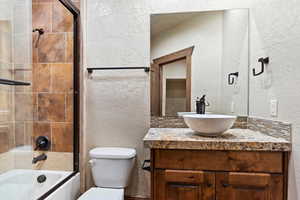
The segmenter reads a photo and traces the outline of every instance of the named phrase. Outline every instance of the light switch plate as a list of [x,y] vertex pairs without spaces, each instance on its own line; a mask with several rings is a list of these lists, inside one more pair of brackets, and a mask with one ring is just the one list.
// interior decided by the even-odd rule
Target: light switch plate
[[276,117],[278,114],[278,101],[276,99],[272,99],[270,102],[270,113],[272,117]]

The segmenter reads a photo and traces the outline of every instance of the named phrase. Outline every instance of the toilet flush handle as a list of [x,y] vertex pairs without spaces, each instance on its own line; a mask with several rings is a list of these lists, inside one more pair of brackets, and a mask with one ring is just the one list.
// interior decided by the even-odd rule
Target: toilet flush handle
[[92,166],[93,166],[95,162],[92,158],[92,160],[89,160],[89,164]]

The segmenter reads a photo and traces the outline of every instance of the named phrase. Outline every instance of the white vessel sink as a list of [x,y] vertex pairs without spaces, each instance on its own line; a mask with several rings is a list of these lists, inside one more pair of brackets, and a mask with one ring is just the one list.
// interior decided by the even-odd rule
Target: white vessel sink
[[205,136],[218,136],[222,134],[224,132],[232,127],[237,117],[235,116],[227,115],[207,114],[192,114],[190,115],[183,115],[184,119],[186,123],[189,127],[190,128],[195,131],[200,135]]
[[[182,117],[185,115],[193,115],[198,113],[195,112],[177,112],[177,116]],[[206,112],[206,114],[212,114],[212,112]]]
[[177,116],[182,117],[185,115],[193,115],[197,113],[195,112],[177,112]]

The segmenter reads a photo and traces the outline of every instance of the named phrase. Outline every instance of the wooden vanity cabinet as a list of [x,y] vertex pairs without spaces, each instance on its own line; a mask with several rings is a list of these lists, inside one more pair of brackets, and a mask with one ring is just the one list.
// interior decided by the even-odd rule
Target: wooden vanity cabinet
[[232,172],[228,173],[218,173],[216,176],[216,199],[223,200],[283,200],[283,176],[274,174],[264,173],[239,173]]
[[182,199],[191,200],[195,199],[200,200],[213,200],[215,195],[214,196],[215,184],[215,174],[210,172],[199,171],[185,170],[158,170],[160,169],[154,171],[155,182],[154,185],[155,195],[154,199],[161,200],[184,200]]
[[186,150],[165,150],[151,149],[151,156],[152,200],[285,200],[287,195],[286,193],[287,183],[287,166],[288,154],[283,152],[248,152],[226,151],[208,151]]

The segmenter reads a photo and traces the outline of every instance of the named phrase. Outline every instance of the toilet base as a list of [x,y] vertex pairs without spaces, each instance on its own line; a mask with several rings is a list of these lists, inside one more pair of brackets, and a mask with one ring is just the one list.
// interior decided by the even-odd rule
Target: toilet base
[[78,200],[116,200],[124,200],[124,190],[123,188],[121,189],[107,188],[93,187],[87,191],[81,196],[80,196]]

